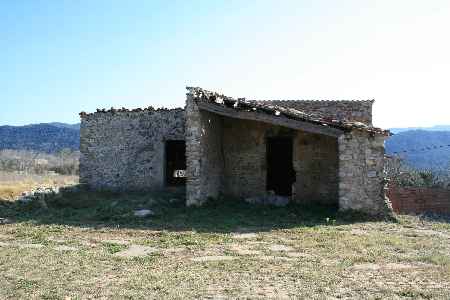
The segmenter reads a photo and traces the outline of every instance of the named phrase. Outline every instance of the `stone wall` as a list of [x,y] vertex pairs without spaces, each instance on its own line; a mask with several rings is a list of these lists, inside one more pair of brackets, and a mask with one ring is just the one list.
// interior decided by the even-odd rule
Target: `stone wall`
[[338,205],[338,146],[337,139],[327,136],[303,132],[298,132],[294,141],[294,168],[297,174],[295,187],[296,195],[295,199],[299,202],[304,203],[314,203],[334,205]]
[[[225,159],[224,194],[228,196],[240,198],[245,198],[253,196],[260,196],[266,194],[266,149],[265,140],[267,131],[271,126],[268,124],[253,121],[224,118],[223,135],[224,154]],[[273,128],[275,131],[279,128]]]
[[372,214],[385,214],[390,212],[390,203],[386,196],[385,187],[384,160],[384,141],[386,137],[380,135],[372,136],[368,133],[355,130],[338,137],[339,153],[339,208],[342,210],[360,210]]
[[407,187],[403,188],[394,186],[389,187],[388,195],[392,205],[393,210],[397,213],[412,214],[433,213],[445,215],[450,215],[450,190],[441,188],[423,188]]
[[344,120],[361,122],[367,124],[372,125],[372,107],[374,102],[373,100],[343,101],[331,101],[323,100],[325,101],[303,100],[270,100],[265,101],[257,101],[259,102],[297,109],[310,113],[318,113],[338,119],[344,119]]
[[86,184],[94,189],[123,190],[147,190],[164,188],[165,181],[164,170],[165,140],[184,140],[185,114],[183,109],[174,109],[170,110],[164,109],[147,109],[134,111],[120,110],[101,111],[91,114],[81,113],[80,142],[80,183]]
[[190,95],[188,94],[186,109],[186,138],[187,172],[187,205],[201,205],[207,198],[211,197],[215,198],[218,197],[222,188],[223,166],[223,152],[221,135],[222,129],[222,118],[214,114],[208,112],[200,111]]

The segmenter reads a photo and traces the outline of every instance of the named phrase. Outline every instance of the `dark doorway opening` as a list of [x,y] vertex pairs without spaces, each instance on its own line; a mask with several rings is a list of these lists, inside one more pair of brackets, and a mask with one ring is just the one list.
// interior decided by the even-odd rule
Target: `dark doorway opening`
[[170,141],[166,141],[165,150],[165,156],[166,160],[165,164],[166,168],[165,169],[166,185],[171,186],[178,186],[186,184],[186,148],[185,141],[175,140]]
[[267,139],[267,190],[276,192],[274,193],[281,196],[292,196],[292,185],[295,181],[295,173],[293,167],[293,143],[292,138],[277,137]]

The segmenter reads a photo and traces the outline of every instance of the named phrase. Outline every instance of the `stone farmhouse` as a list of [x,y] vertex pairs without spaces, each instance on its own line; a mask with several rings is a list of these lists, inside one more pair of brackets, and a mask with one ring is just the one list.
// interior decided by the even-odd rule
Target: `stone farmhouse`
[[226,201],[227,197],[247,199],[263,199],[272,195],[283,197],[299,203],[317,203],[335,206],[342,210],[354,209],[373,214],[384,214],[389,212],[390,204],[385,194],[384,161],[384,142],[390,132],[372,126],[372,100],[363,101],[257,100],[236,99],[195,87],[187,87],[186,108],[168,109],[157,109],[151,108],[130,110],[122,109],[98,110],[94,113],[81,113],[81,137],[80,182],[94,189],[121,190],[158,190],[180,186],[186,186],[186,205],[201,205],[206,199],[220,197]]

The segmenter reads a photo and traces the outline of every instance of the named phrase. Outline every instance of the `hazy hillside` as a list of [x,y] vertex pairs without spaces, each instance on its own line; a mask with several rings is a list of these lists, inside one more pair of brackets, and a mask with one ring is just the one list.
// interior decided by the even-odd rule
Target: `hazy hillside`
[[[400,154],[411,166],[422,169],[436,169],[440,170],[445,168],[449,168],[450,164],[450,131],[411,130],[398,133],[387,140],[386,145],[386,152],[389,154],[406,150],[409,152]],[[434,149],[437,145],[438,149]]]
[[79,124],[74,125],[59,123],[46,123],[42,124],[37,124],[22,126],[0,126],[0,150],[5,149],[32,150],[49,153],[57,152],[62,149],[67,148],[75,150],[79,150]]
[[432,131],[450,131],[450,125],[435,125],[437,126],[427,127],[418,127],[400,128],[391,128],[390,131],[395,134],[407,131],[419,130]]

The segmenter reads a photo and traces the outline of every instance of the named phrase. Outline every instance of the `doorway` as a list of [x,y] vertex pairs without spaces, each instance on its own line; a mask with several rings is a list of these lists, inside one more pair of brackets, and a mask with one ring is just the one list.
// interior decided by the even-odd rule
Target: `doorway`
[[293,142],[292,138],[286,137],[278,137],[274,138],[267,138],[267,191],[274,191],[276,195],[285,196],[292,196],[292,184],[296,181],[295,174],[293,167]]
[[165,165],[165,169],[166,185],[171,186],[178,186],[186,184],[186,146],[185,141],[179,140],[173,140],[169,141],[166,141],[165,150],[165,156],[166,160]]

